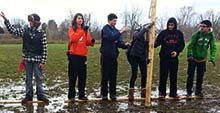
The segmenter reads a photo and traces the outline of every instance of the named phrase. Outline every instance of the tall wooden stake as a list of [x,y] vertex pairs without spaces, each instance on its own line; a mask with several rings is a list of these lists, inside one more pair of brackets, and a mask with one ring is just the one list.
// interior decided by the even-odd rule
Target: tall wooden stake
[[150,62],[147,66],[147,78],[146,91],[146,95],[145,106],[148,107],[151,105],[151,89],[152,81],[153,69],[153,65],[154,51],[154,47],[155,31],[155,25],[156,21],[155,23],[156,17],[156,0],[151,0],[150,15],[151,21],[153,25],[150,30],[148,34],[149,34],[149,58]]

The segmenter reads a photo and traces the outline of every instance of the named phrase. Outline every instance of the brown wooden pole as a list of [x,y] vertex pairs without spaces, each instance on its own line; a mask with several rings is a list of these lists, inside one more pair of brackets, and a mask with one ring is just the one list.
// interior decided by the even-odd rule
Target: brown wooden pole
[[151,89],[152,81],[153,69],[153,65],[154,51],[154,47],[155,31],[156,11],[156,0],[152,0],[151,2],[150,13],[151,18],[150,16],[150,18],[153,25],[152,24],[151,30],[150,28],[148,35],[149,33],[149,59],[150,61],[148,65],[147,66],[147,78],[146,91],[145,106],[148,107],[151,105]]

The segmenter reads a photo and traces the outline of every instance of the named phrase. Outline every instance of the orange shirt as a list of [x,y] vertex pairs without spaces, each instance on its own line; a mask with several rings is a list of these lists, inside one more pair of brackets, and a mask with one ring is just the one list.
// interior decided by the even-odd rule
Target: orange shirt
[[81,27],[82,26],[77,26],[77,28],[76,32],[74,31],[72,27],[70,27],[68,32],[70,43],[70,47],[69,51],[71,55],[87,56],[88,52],[87,46],[92,46],[95,44],[91,42],[93,41],[91,41],[92,39],[89,32],[85,32]]

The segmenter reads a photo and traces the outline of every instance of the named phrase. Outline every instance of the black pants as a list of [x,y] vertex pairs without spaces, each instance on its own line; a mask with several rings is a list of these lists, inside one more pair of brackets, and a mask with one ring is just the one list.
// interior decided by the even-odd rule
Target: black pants
[[130,83],[129,87],[132,88],[134,88],[135,82],[137,78],[138,66],[139,66],[141,73],[141,88],[145,88],[146,86],[146,69],[147,71],[146,64],[147,66],[146,61],[147,60],[141,60],[141,58],[139,57],[131,56],[131,65],[132,75],[130,79]]
[[[110,96],[116,96],[116,87],[117,71],[117,60],[116,58],[112,58],[107,56],[101,55],[101,67],[102,71],[101,69],[102,74],[101,83],[101,95],[103,96],[107,96],[108,94],[108,88],[109,90]],[[108,86],[109,84],[109,88]]]
[[189,61],[188,64],[188,71],[187,86],[186,84],[187,90],[187,94],[190,94],[191,96],[192,92],[193,82],[195,70],[196,66],[197,68],[197,73],[196,86],[196,90],[195,94],[197,95],[201,94],[202,88],[202,86],[204,74],[206,70],[206,62],[202,62],[198,63],[194,61]]
[[78,76],[78,96],[80,97],[84,97],[85,95],[86,76],[87,65],[86,64],[87,58],[84,56],[70,55],[69,62],[68,72],[69,80],[69,90],[68,97],[69,99],[74,98],[75,98],[75,92],[76,94],[75,87],[77,78]]
[[160,59],[160,78],[159,87],[159,91],[162,95],[166,96],[166,83],[168,78],[168,74],[169,74],[170,82],[170,92],[169,96],[173,96],[172,97],[177,95],[177,80],[178,64],[178,58],[169,58],[165,59]]

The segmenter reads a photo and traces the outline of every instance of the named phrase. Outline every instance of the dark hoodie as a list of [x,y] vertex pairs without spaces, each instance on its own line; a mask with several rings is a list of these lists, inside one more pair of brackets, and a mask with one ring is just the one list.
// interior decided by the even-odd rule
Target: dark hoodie
[[[179,30],[177,30],[177,23],[176,19],[172,17],[172,18],[169,19],[167,23],[167,29],[164,30],[160,32],[160,33],[157,37],[156,41],[155,42],[155,46],[154,46],[155,48],[161,45],[160,56],[160,58],[171,58],[171,52],[175,51],[177,52],[177,56],[175,57],[178,57],[179,53],[184,49],[185,45],[183,33]],[[175,25],[174,29],[173,30],[169,30],[168,27],[169,23],[174,23]]]
[[133,45],[131,49],[130,55],[133,56],[139,57],[141,60],[142,61],[147,60],[148,54],[149,50],[148,52],[149,45],[149,41],[144,39],[145,38],[144,36],[145,32],[149,31],[148,30],[144,28],[140,30],[135,32],[134,31],[133,39],[132,43]]

